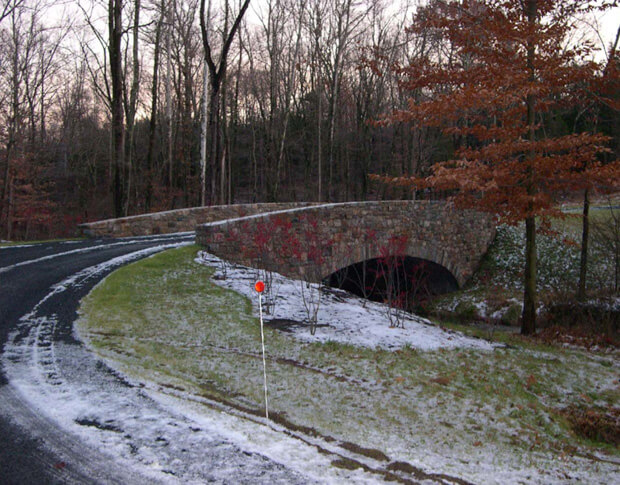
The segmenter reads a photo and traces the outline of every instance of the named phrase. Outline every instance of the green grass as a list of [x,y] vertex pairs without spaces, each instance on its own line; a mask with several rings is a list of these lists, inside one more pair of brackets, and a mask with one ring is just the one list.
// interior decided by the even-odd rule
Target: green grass
[[[504,226],[498,227],[496,238],[483,259],[477,272],[462,290],[435,300],[429,308],[430,313],[445,317],[471,321],[496,314],[501,323],[514,326],[518,325],[523,295],[523,280],[525,241],[524,229],[522,225],[516,227]],[[538,263],[537,261],[539,303],[545,306],[574,301],[579,279],[580,263],[581,215],[570,215],[565,218],[552,221],[551,229],[556,234],[537,234]],[[591,230],[587,279],[587,289],[592,297],[597,297],[613,295],[615,277],[613,259],[614,255],[600,245],[592,231],[595,224],[603,224],[612,221],[612,211],[608,208],[591,209]]]
[[[266,328],[270,410],[296,426],[307,426],[326,436],[381,450],[394,460],[416,462],[428,458],[450,470],[454,463],[473,463],[491,456],[495,464],[516,471],[525,466],[557,471],[557,457],[576,452],[580,454],[602,451],[618,456],[618,450],[605,445],[577,439],[556,409],[572,404],[618,405],[618,362],[611,356],[595,356],[579,351],[551,347],[498,332],[494,336],[510,345],[490,352],[466,350],[444,350],[424,352],[409,348],[394,352],[334,343],[303,343],[286,334]],[[263,398],[259,324],[251,312],[251,302],[238,294],[217,286],[210,279],[212,271],[193,262],[197,247],[167,251],[115,271],[82,302],[79,331],[95,351],[138,380],[146,380],[216,399],[234,406],[261,411]],[[562,469],[584,466],[569,460],[561,464]],[[587,463],[593,470],[606,465]]]

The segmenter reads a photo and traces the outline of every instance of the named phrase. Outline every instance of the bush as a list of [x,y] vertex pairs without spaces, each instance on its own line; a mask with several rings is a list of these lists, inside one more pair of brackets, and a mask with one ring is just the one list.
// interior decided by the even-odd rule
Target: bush
[[574,327],[580,327],[588,329],[592,332],[600,334],[605,334],[612,338],[618,336],[620,317],[620,308],[605,305],[599,302],[597,303],[562,303],[549,306],[545,315],[544,324],[551,326],[556,325],[569,328]]
[[473,302],[469,301],[460,301],[457,305],[454,311],[456,316],[460,319],[465,320],[475,320],[479,318],[478,311],[476,307]]
[[511,304],[503,314],[501,318],[501,323],[505,325],[512,326],[519,326],[522,310],[521,304]]
[[[600,253],[601,258],[608,263],[603,265],[607,275],[607,284],[617,293],[620,288],[620,212],[610,207],[609,217],[593,221],[592,226],[592,249]],[[603,278],[604,283],[606,278]]]
[[576,406],[569,406],[559,412],[568,420],[572,429],[577,435],[594,441],[620,446],[620,409],[609,407],[605,409],[593,408],[587,408]]

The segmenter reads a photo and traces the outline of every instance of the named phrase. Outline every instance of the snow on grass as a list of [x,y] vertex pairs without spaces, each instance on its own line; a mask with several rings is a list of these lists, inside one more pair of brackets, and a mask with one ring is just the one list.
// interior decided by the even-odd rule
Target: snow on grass
[[[574,292],[579,278],[580,252],[579,242],[581,237],[580,219],[573,218],[563,221],[553,221],[552,228],[557,234],[537,234],[538,276],[537,284],[539,291]],[[482,265],[482,270],[474,277],[472,286],[495,286],[511,290],[523,291],[523,270],[525,258],[525,236],[523,226],[509,226],[503,225],[498,227],[496,237]],[[596,238],[591,236],[589,248],[588,289],[601,291],[613,286],[613,276],[612,253],[602,248]],[[604,219],[605,211],[600,211],[599,222]]]
[[[302,292],[312,293],[316,299],[321,291],[318,314],[318,327],[314,336],[310,334],[309,325],[294,325],[289,328],[297,339],[308,342],[336,342],[371,348],[396,349],[407,347],[423,350],[435,350],[441,348],[468,348],[480,350],[491,350],[496,346],[486,341],[466,336],[460,333],[443,329],[423,318],[412,314],[402,313],[403,328],[391,327],[388,315],[389,309],[386,305],[365,300],[345,292],[332,289],[324,291],[316,284],[309,284],[300,280],[292,280],[274,272],[270,278],[272,289],[266,289],[272,307],[271,314],[265,316],[266,319],[284,319],[299,322],[308,322],[308,315],[304,307]],[[254,289],[254,283],[261,274],[254,269],[237,265],[230,265],[219,258],[205,252],[199,252],[196,262],[210,266],[215,269],[213,280],[216,284],[246,296],[255,302],[255,314],[258,315],[258,307],[257,294]]]
[[[266,328],[266,343],[270,414],[284,417],[293,426],[308,427],[333,446],[345,441],[384,453],[392,463],[404,462],[427,473],[444,473],[478,483],[565,483],[568,479],[592,483],[611,483],[618,470],[617,451],[576,438],[556,410],[571,404],[618,406],[618,363],[614,356],[595,356],[568,349],[555,349],[512,338],[509,345],[483,351],[475,338],[464,347],[447,346],[423,351],[391,339],[397,336],[408,338],[408,329],[426,328],[444,336],[440,329],[413,317],[405,323],[405,329],[390,329],[386,315],[369,303],[331,293],[323,295],[319,324],[326,323],[312,337],[307,326],[294,327],[292,334]],[[205,398],[263,413],[262,363],[253,270],[227,266],[203,254],[195,265],[195,249],[188,248],[178,252],[169,252],[115,273],[86,300],[80,333],[114,367],[159,391],[173,389],[191,401]],[[274,277],[275,317],[304,320],[304,311],[299,306],[298,283]],[[376,338],[385,339],[379,347],[362,334],[375,316],[381,318]],[[418,333],[418,341],[437,343]],[[601,456],[605,462],[589,458],[590,454]],[[343,304],[343,313],[333,309]]]
[[[196,423],[201,429],[210,434],[222,436],[248,454],[248,453],[264,456],[277,463],[287,467],[302,475],[305,481],[317,483],[334,484],[356,483],[362,485],[374,485],[381,482],[377,475],[364,472],[361,468],[354,470],[341,470],[331,465],[334,457],[327,453],[321,453],[311,444],[307,444],[289,435],[286,429],[273,423],[257,423],[226,412],[208,408],[182,394],[175,396],[149,389],[149,395],[160,404],[174,410]],[[325,447],[325,442],[319,444]]]
[[[207,408],[202,409],[201,420],[186,417],[188,405],[173,405],[151,390],[127,386],[112,375],[100,371],[99,363],[83,348],[51,341],[56,321],[39,317],[36,322],[23,321],[24,325],[34,324],[33,330],[26,339],[9,345],[5,367],[14,387],[44,422],[49,419],[68,432],[70,442],[77,436],[82,447],[80,456],[87,460],[103,461],[112,469],[122,470],[123,482],[128,484],[151,483],[177,484],[226,483],[235,482],[265,484],[301,484],[307,481],[298,471],[282,468],[281,461],[267,462],[256,444],[242,448],[237,445],[239,432],[245,432],[250,437],[268,439],[270,434],[262,426]],[[325,468],[325,461],[311,446],[304,449],[298,443],[295,452],[307,454],[300,467],[310,477],[312,470],[304,469],[308,460]],[[336,471],[330,475],[328,466],[321,471],[327,476],[347,480],[347,474]],[[91,449],[100,453],[93,456]],[[285,446],[286,438],[279,442]]]
[[[84,347],[58,341],[53,337],[59,324],[55,315],[48,316],[42,310],[44,303],[71,289],[79,288],[87,280],[122,264],[173,247],[183,247],[188,243],[171,243],[137,251],[85,269],[67,278],[50,289],[48,294],[26,315],[21,318],[17,330],[10,334],[0,362],[11,383],[1,390],[3,399],[17,409],[26,409],[34,414],[49,441],[60,435],[57,445],[79,443],[79,457],[88,463],[96,462],[100,468],[104,462],[113,470],[112,477],[123,476],[123,483],[212,483],[301,484],[315,481],[325,483],[375,483],[375,477],[361,471],[340,470],[331,466],[330,459],[311,446],[262,425],[207,407],[201,407],[200,417],[191,408],[191,402],[180,402],[160,393],[150,384],[129,385],[108,371]],[[57,425],[65,431],[56,435]],[[123,368],[117,361],[113,367]]]
[[[431,311],[469,321],[484,320],[514,326],[518,325],[522,307],[523,293],[523,272],[525,257],[525,238],[523,226],[509,226],[503,225],[498,227],[495,239],[481,263],[481,267],[462,291],[446,295],[433,302]],[[553,221],[552,228],[557,234],[537,234],[537,285],[539,293],[537,313],[543,316],[554,303],[571,302],[576,292],[580,267],[580,248],[578,243],[581,237],[580,219],[572,217],[562,221]],[[587,289],[591,295],[596,296],[589,304],[611,310],[620,302],[620,296],[613,295],[614,277],[613,253],[605,249],[596,238],[591,236],[587,280]],[[611,217],[609,208],[600,208],[592,222],[600,224]]]

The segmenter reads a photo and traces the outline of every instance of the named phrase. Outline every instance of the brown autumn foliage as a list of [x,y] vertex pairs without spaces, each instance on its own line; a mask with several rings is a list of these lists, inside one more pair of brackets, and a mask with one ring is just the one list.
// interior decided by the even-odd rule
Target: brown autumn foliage
[[445,55],[417,58],[408,65],[396,67],[402,79],[402,88],[412,93],[407,108],[385,115],[382,124],[403,123],[439,128],[454,147],[452,159],[434,164],[426,177],[401,177],[373,176],[377,180],[414,189],[428,188],[448,194],[457,206],[495,213],[501,222],[513,224],[526,220],[526,255],[524,263],[524,307],[522,317],[522,334],[533,334],[536,327],[536,217],[563,216],[555,203],[559,195],[565,192],[604,183],[606,189],[614,188],[620,179],[620,162],[616,160],[603,165],[599,156],[608,151],[609,137],[593,131],[555,130],[550,122],[556,114],[579,106],[590,110],[595,90],[614,84],[617,73],[615,62],[598,63],[593,60],[593,46],[587,42],[571,43],[570,36],[575,30],[574,17],[609,8],[613,2],[596,4],[587,0],[526,0],[519,2],[506,0],[434,1],[418,13],[410,30],[413,36],[430,31],[438,31],[446,44]]
[[[603,166],[597,155],[607,151],[608,137],[594,131],[553,135],[545,125],[546,119],[556,111],[582,104],[592,97],[592,91],[617,82],[618,73],[614,62],[606,74],[605,83],[601,78],[604,66],[591,60],[593,47],[587,43],[563,47],[573,27],[571,16],[594,9],[589,1],[541,0],[537,2],[537,22],[529,22],[521,2],[496,0],[432,3],[410,28],[414,34],[430,29],[440,30],[449,42],[451,52],[446,59],[426,59],[398,68],[403,78],[402,87],[408,91],[426,93],[425,99],[411,98],[407,109],[391,112],[381,123],[407,122],[440,128],[455,143],[454,158],[434,165],[427,177],[373,177],[392,184],[445,191],[457,190],[452,199],[460,206],[497,213],[502,222],[513,224],[532,216],[562,216],[555,204],[557,194],[598,183],[619,185],[620,165],[618,161]],[[528,120],[528,107],[536,113],[533,127]],[[528,58],[528,46],[535,46],[535,56]]]
[[22,156],[14,159],[8,175],[8,195],[5,215],[10,237],[11,232],[17,229],[22,231],[26,236],[49,233],[50,226],[63,224],[57,214],[57,204],[48,197],[53,184],[45,174],[46,166],[33,164],[30,156]]
[[571,405],[558,412],[565,417],[576,434],[584,438],[617,446],[620,446],[620,412],[617,408],[609,407],[605,408],[589,407]]

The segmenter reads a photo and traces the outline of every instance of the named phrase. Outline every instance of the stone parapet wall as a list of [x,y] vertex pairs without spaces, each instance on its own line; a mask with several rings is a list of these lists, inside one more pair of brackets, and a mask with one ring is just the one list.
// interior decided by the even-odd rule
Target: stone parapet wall
[[118,237],[139,236],[194,231],[198,225],[220,220],[243,217],[260,213],[313,205],[313,203],[268,203],[242,204],[202,207],[183,209],[105,220],[82,224],[78,228],[81,235],[88,237]]
[[444,202],[418,201],[371,201],[320,205],[278,211],[201,225],[196,228],[196,240],[210,252],[230,261],[276,271],[287,276],[304,278],[311,281],[319,281],[337,270],[358,262],[383,256],[394,247],[395,238],[402,237],[405,242],[404,254],[436,262],[450,271],[461,286],[473,274],[494,237],[496,226],[490,215],[471,210],[459,210]]

